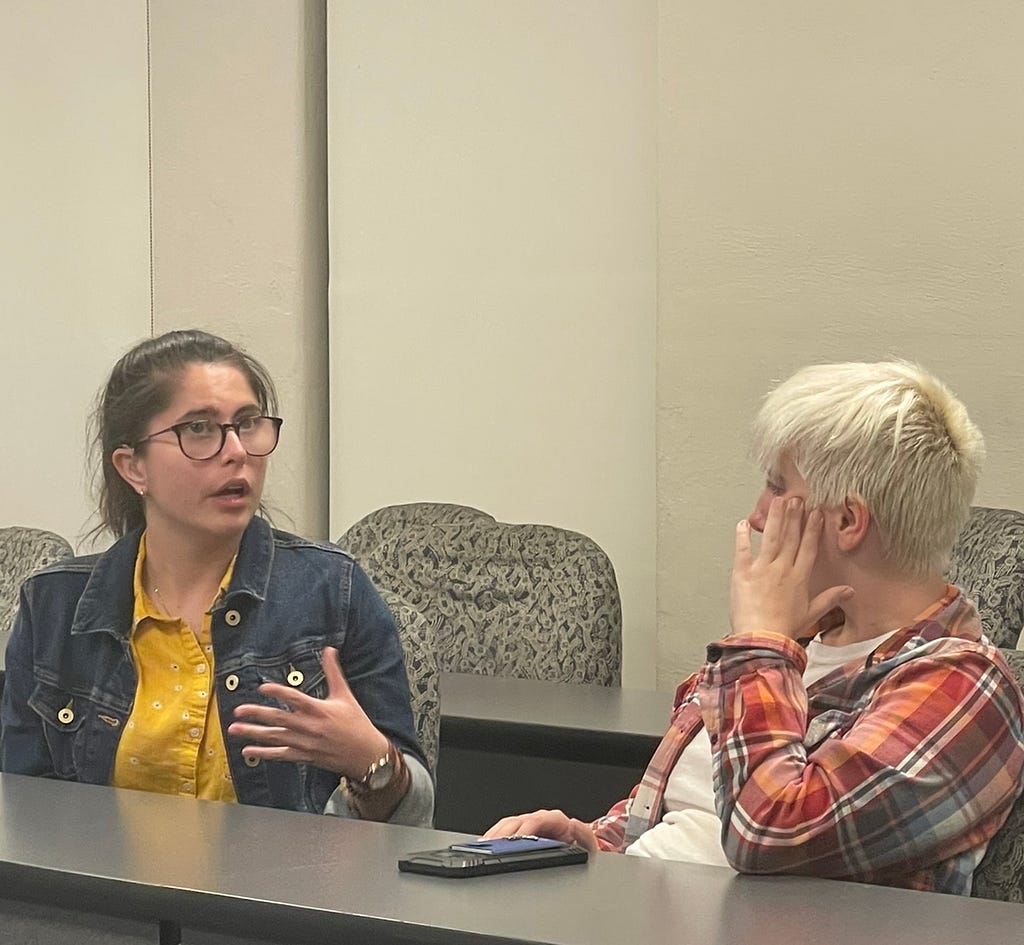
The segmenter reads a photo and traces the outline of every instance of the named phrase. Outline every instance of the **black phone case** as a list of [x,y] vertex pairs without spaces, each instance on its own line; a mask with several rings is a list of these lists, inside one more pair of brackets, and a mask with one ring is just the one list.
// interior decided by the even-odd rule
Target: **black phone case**
[[453,878],[459,878],[529,870],[584,863],[588,861],[588,852],[583,848],[573,844],[564,847],[505,854],[470,853],[452,850],[448,848],[411,853],[398,860],[399,871]]

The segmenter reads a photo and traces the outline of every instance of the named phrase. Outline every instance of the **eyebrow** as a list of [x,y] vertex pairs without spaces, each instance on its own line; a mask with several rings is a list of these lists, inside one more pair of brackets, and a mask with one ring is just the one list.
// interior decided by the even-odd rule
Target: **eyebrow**
[[[209,419],[214,417],[218,413],[213,407],[202,407],[195,408],[181,415],[179,419],[175,421],[175,425],[197,419]],[[261,414],[261,408],[257,403],[252,403],[238,408],[232,416],[232,420],[235,421],[242,417],[249,416],[255,416]]]

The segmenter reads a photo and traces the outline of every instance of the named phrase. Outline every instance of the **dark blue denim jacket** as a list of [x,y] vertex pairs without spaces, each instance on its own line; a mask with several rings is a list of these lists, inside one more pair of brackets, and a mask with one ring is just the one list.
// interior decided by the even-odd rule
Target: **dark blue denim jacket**
[[[302,674],[301,690],[319,698],[327,693],[320,658],[326,644],[337,647],[351,691],[374,724],[405,754],[427,766],[415,735],[403,654],[393,618],[363,570],[341,549],[271,529],[265,521],[255,517],[243,535],[230,585],[211,611],[217,701],[235,792],[240,803],[322,813],[339,782],[338,774],[306,764],[244,760],[241,741],[226,734],[236,705],[269,702],[257,689],[266,680],[285,684],[294,669]],[[133,705],[138,680],[130,646],[134,604],[133,581],[140,532],[133,532],[101,554],[64,560],[28,579],[22,588],[20,608],[6,653],[6,682],[1,710],[0,771],[109,784],[119,740]]]

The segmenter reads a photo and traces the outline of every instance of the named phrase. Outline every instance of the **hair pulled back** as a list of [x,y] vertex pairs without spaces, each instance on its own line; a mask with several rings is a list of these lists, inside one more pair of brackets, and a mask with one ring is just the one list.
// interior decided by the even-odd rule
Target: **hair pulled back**
[[[97,483],[99,524],[94,531],[108,530],[117,538],[146,523],[142,498],[122,479],[112,463],[113,452],[120,447],[133,446],[146,435],[149,421],[171,403],[184,370],[191,364],[228,364],[238,369],[250,383],[262,413],[272,415],[277,413],[277,394],[269,374],[260,363],[224,339],[203,331],[194,329],[172,331],[141,342],[126,353],[115,365],[98,401],[93,417],[93,447],[98,465]],[[136,449],[145,450],[144,443]]]

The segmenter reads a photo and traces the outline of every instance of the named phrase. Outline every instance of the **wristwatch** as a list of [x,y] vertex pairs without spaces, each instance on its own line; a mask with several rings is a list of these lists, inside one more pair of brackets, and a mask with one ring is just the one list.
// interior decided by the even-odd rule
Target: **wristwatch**
[[347,787],[355,796],[363,796],[381,790],[390,784],[395,773],[396,766],[394,756],[395,748],[389,743],[388,750],[382,757],[370,764],[367,772],[361,780],[347,780]]

